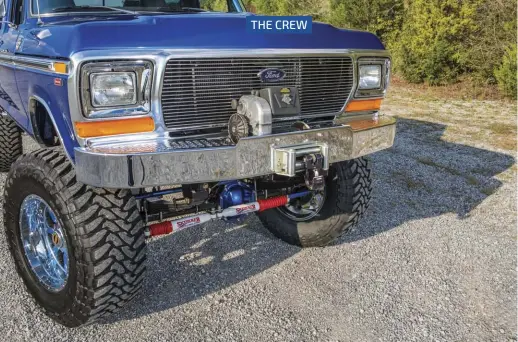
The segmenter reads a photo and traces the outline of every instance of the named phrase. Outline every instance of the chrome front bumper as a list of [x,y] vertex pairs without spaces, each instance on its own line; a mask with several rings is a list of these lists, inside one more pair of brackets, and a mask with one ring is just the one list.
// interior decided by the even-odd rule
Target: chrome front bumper
[[341,126],[274,135],[246,137],[242,139],[234,146],[194,149],[174,149],[171,138],[148,141],[135,141],[84,148],[75,148],[75,164],[77,179],[83,183],[98,187],[117,188],[139,188],[166,185],[211,182],[247,178],[275,173],[272,168],[272,146],[279,147],[310,142],[327,145],[329,163],[349,160],[391,147],[395,137],[395,119],[383,116],[375,121],[368,120],[352,122]]

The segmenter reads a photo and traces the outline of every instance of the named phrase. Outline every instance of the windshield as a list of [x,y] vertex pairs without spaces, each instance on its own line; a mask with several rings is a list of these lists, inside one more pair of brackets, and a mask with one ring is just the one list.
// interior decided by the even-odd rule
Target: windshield
[[32,0],[32,14],[37,15],[39,6],[39,14],[45,14],[75,12],[104,12],[112,14],[114,13],[145,12],[186,13],[194,13],[210,11],[223,12],[239,12],[239,1],[229,0]]

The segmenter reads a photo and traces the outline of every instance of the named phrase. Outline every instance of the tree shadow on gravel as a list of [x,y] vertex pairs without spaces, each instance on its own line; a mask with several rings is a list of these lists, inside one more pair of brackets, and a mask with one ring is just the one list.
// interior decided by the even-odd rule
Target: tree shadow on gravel
[[398,118],[396,140],[392,149],[375,154],[371,157],[374,176],[374,189],[373,200],[366,216],[357,229],[340,239],[339,243],[347,243],[367,238],[398,226],[407,221],[416,220],[452,213],[456,214],[461,219],[468,217],[475,208],[500,188],[503,183],[495,176],[509,169],[516,162],[513,156],[488,150],[442,140],[447,125],[415,120]]
[[[469,216],[470,212],[503,184],[494,176],[510,168],[515,162],[513,156],[445,141],[441,139],[446,128],[445,125],[399,118],[396,142],[392,149],[374,154],[371,158],[375,181],[373,198],[368,213],[355,230],[339,240],[337,245],[365,239],[397,227],[407,221],[423,219],[449,213],[456,213],[460,219]],[[148,253],[148,268],[141,295],[118,313],[101,323],[107,324],[133,319],[172,308],[204,297],[258,274],[298,253],[301,249],[284,243],[270,235],[256,217],[251,217],[243,225],[216,222],[150,241]]]

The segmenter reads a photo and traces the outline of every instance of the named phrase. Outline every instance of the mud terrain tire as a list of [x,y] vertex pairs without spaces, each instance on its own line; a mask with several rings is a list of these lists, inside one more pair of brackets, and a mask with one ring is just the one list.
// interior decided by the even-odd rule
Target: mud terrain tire
[[0,172],[8,172],[11,166],[16,159],[23,153],[22,146],[22,138],[21,131],[17,125],[12,119],[5,115],[0,113]]
[[368,207],[372,190],[371,170],[367,159],[362,158],[352,160],[334,164],[330,168],[326,183],[326,199],[319,215],[308,221],[300,222],[292,220],[277,210],[269,210],[258,214],[261,221],[275,236],[291,244],[303,247],[311,247],[326,246],[342,235],[350,231],[363,216]]
[[[77,327],[94,321],[117,310],[134,297],[140,289],[145,271],[145,258],[146,246],[142,220],[137,208],[136,200],[128,190],[111,190],[91,187],[77,182],[73,166],[59,148],[47,148],[24,155],[13,164],[6,180],[3,211],[8,244],[18,272],[32,296],[48,315],[58,322],[69,327]],[[22,243],[20,227],[20,210],[22,202],[30,195],[36,195],[43,199],[55,214],[56,221],[60,226],[67,244],[68,254],[68,275],[65,285],[59,292],[51,291],[44,287],[29,263]]]

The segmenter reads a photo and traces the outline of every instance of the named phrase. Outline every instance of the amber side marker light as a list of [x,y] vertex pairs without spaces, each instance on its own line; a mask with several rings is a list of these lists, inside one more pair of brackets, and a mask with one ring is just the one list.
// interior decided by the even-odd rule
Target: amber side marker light
[[67,74],[68,72],[68,67],[66,63],[56,62],[54,62],[53,65],[54,71],[57,73],[63,74]]
[[75,123],[76,131],[79,137],[84,138],[96,137],[114,135],[135,133],[150,132],[154,130],[154,122],[152,118],[148,117],[142,118],[135,118],[111,120],[100,121],[78,122]]
[[371,110],[379,110],[381,106],[382,100],[383,99],[373,99],[369,100],[354,100],[348,103],[348,104],[345,111],[348,112],[368,111]]

